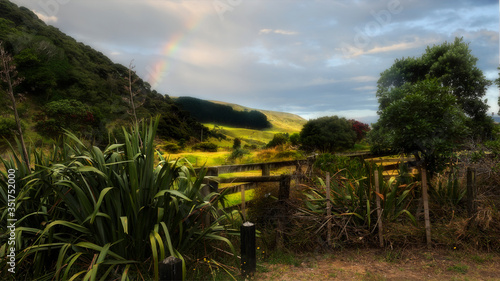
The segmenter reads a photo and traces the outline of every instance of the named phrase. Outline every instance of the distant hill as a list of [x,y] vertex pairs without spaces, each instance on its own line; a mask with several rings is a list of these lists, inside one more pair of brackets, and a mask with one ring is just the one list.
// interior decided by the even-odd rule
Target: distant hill
[[[197,118],[197,120],[203,123],[212,123],[217,125],[228,126],[236,128],[242,128],[288,133],[299,132],[307,121],[298,115],[288,113],[256,109],[251,108],[235,104],[219,101],[205,100],[189,97],[178,97],[173,99]],[[229,120],[232,116],[241,116],[240,120]]]
[[265,110],[255,109],[250,108],[235,104],[218,101],[212,101],[210,102],[231,106],[234,110],[243,111],[248,111],[255,110],[260,112],[266,115],[267,119],[271,124],[270,130],[277,132],[289,133],[300,132],[304,124],[307,123],[307,120],[295,114],[282,112]]
[[[129,124],[132,119],[129,90],[127,91],[129,71],[128,67],[115,63],[101,53],[61,32],[57,28],[47,25],[28,9],[14,4],[6,0],[0,0],[0,39],[3,43],[2,47],[13,56],[20,77],[25,78],[15,90],[16,93],[23,93],[24,99],[18,105],[25,130],[31,139],[39,140],[60,133],[62,127],[68,128],[97,142],[107,142],[108,130],[115,128],[119,135],[121,125]],[[149,84],[133,73],[132,78],[135,82],[132,86],[139,119],[162,114],[157,134],[164,139],[188,140],[192,138],[200,138],[200,132],[208,130],[183,110],[169,97],[153,90]],[[1,89],[6,85],[0,84],[0,129],[4,128],[4,132],[12,132],[12,116],[7,99]]]
[[271,123],[267,120],[267,116],[261,112],[254,110],[235,110],[231,106],[191,97],[180,97],[175,99],[175,102],[179,104],[183,109],[187,111],[200,122],[205,123],[211,123],[241,128],[245,128],[261,130],[271,127]]

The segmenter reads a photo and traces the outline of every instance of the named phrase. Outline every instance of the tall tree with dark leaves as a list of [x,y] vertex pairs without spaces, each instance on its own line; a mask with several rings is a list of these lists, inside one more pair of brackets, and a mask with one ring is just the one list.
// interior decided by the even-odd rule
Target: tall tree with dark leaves
[[488,115],[488,106],[484,98],[487,88],[491,85],[491,81],[487,80],[484,74],[476,65],[478,59],[472,54],[468,43],[464,42],[462,38],[456,38],[454,41],[428,47],[422,56],[417,58],[412,57],[397,59],[393,65],[382,73],[378,83],[377,97],[379,98],[379,110],[382,111],[394,101],[400,99],[404,93],[400,89],[406,84],[413,84],[429,79],[436,79],[439,84],[450,89],[451,94],[455,95],[457,103],[468,118],[466,123],[470,130],[470,137],[475,139],[484,140],[492,136],[493,122]]

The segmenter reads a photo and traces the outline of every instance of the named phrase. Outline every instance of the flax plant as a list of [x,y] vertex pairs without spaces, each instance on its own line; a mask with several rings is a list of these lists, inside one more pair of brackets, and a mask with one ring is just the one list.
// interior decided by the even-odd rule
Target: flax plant
[[[23,164],[14,153],[10,160],[1,159],[7,169],[17,169],[22,185],[17,196],[18,221],[16,231],[19,244],[17,256],[20,268],[19,278],[40,278],[37,280],[105,280],[112,279],[131,280],[159,278],[158,264],[166,257],[174,256],[183,260],[183,269],[185,277],[186,259],[195,247],[209,240],[223,241],[234,252],[231,242],[223,236],[227,229],[221,223],[224,217],[218,214],[217,206],[224,195],[214,192],[204,196],[200,191],[204,186],[205,171],[196,172],[186,160],[167,160],[154,150],[154,140],[159,118],[148,123],[136,124],[129,131],[124,129],[125,140],[123,144],[112,144],[102,150],[97,147],[88,147],[72,133],[66,131],[66,138],[62,146],[57,147],[48,155],[38,151],[34,152],[35,170],[30,176],[24,171]],[[5,174],[1,174],[1,201],[6,200]],[[6,241],[2,239],[0,247],[6,247]],[[3,220],[7,211],[0,209]],[[212,220],[205,220],[208,215]]]
[[[376,210],[376,196],[381,199],[382,218],[387,221],[399,220],[404,214],[413,224],[417,224],[415,218],[408,210],[415,197],[414,190],[418,183],[409,181],[409,177],[404,167],[400,165],[400,176],[388,180],[384,179],[381,168],[359,159],[348,159],[344,157],[325,157],[323,163],[319,167],[331,173],[331,182],[329,190],[325,190],[326,184],[322,177],[317,178],[317,186],[308,188],[304,191],[305,197],[305,208],[302,208],[300,213],[310,216],[324,216],[326,212],[326,197],[325,192],[330,192],[331,200],[332,216],[325,220],[333,220],[333,226],[337,228],[336,236],[344,234],[348,237],[347,230],[368,234],[374,230],[377,221]],[[326,222],[319,220],[315,220],[318,224],[317,234],[325,229]],[[375,173],[378,173],[380,192],[375,192]]]

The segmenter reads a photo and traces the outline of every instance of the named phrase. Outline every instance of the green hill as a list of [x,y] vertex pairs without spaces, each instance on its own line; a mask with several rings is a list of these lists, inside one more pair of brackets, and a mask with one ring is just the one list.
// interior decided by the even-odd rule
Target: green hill
[[[17,6],[6,0],[0,0],[0,39],[2,46],[13,58],[19,74],[24,80],[15,89],[15,93],[24,93],[18,104],[25,131],[31,141],[47,140],[60,134],[62,127],[69,128],[97,144],[106,144],[108,137],[108,130],[114,130],[118,138],[120,134],[119,128],[133,120],[128,87],[129,68],[111,61],[108,57],[86,45],[71,38],[54,27],[47,25],[32,12],[26,8]],[[179,107],[172,99],[153,90],[149,84],[132,73],[132,84],[138,119],[145,118],[161,114],[161,119],[158,131],[159,136],[165,139],[198,139],[201,131],[207,129]],[[0,130],[3,136],[12,138],[15,126],[7,98],[2,98],[0,102]],[[2,89],[7,89],[6,85],[0,83],[0,96],[7,97]]]
[[270,131],[282,133],[291,133],[300,132],[304,124],[307,123],[307,120],[295,114],[282,112],[265,110],[255,109],[250,108],[235,104],[218,101],[211,101],[211,102],[225,105],[230,106],[235,110],[240,111],[250,111],[255,110],[260,112],[264,114],[272,126],[266,130]]
[[[213,103],[231,107],[234,111],[247,112],[256,111],[261,113],[266,116],[267,120],[270,124],[269,128],[257,130],[257,129],[246,128],[243,126],[231,126],[215,123],[204,123],[204,125],[210,128],[215,128],[219,127],[219,131],[232,138],[239,138],[247,144],[261,146],[266,144],[273,139],[274,135],[278,133],[286,133],[291,134],[300,132],[303,126],[308,121],[297,115],[289,113],[256,109],[251,108],[235,104],[219,101],[208,101]],[[227,141],[220,144],[222,146],[230,146],[233,144]]]
[[191,97],[181,97],[174,99],[183,109],[187,111],[200,122],[205,123],[211,123],[236,127],[260,130],[272,127],[271,126],[266,115],[256,110],[235,110],[231,106]]

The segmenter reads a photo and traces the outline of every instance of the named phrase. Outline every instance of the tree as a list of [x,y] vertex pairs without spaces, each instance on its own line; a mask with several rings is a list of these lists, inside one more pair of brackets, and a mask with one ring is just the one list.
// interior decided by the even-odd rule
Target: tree
[[389,146],[392,151],[398,153],[413,154],[417,160],[427,168],[431,173],[438,170],[444,164],[456,147],[466,139],[468,129],[466,125],[467,117],[458,103],[452,89],[448,87],[443,87],[441,82],[437,79],[429,79],[413,83],[406,83],[400,87],[393,89],[388,96],[392,101],[379,111],[380,117],[370,136],[370,141],[378,138],[378,141]]
[[380,110],[381,112],[395,100],[399,99],[404,92],[399,91],[406,83],[413,84],[430,79],[435,79],[444,87],[448,87],[451,93],[456,97],[456,101],[468,118],[468,125],[472,137],[483,139],[490,138],[493,126],[492,120],[488,115],[488,105],[482,100],[491,81],[487,80],[481,70],[476,67],[477,58],[472,55],[468,43],[463,42],[463,38],[456,38],[453,43],[446,42],[440,45],[435,45],[427,48],[424,54],[418,58],[407,58],[397,59],[393,65],[382,73],[378,83],[377,97],[379,98]]
[[279,134],[274,134],[273,139],[265,146],[268,148],[273,148],[278,146],[283,145],[287,143],[289,139],[289,134],[287,133],[277,133]]
[[300,134],[298,133],[292,133],[294,134],[290,135],[289,140],[292,146],[298,146],[300,143]]
[[241,140],[239,138],[235,138],[233,141],[233,149],[240,149],[241,147]]
[[355,120],[349,120],[349,121],[352,125],[353,129],[356,133],[356,141],[361,141],[367,134],[370,130],[370,128],[368,124]]
[[347,119],[336,116],[329,117],[322,117],[317,119],[309,120],[304,126],[300,133],[300,137],[304,151],[311,151],[318,150],[322,152],[331,152],[351,148],[354,146],[356,139],[356,134],[352,127],[351,123]]
[[17,128],[19,135],[23,157],[27,167],[30,167],[30,161],[23,135],[22,128],[20,120],[17,109],[16,99],[14,93],[14,88],[21,83],[22,79],[17,77],[17,73],[15,65],[13,63],[13,59],[11,55],[6,52],[3,48],[3,42],[0,42],[0,57],[1,65],[0,74],[0,78],[7,86],[7,93],[12,103],[12,108],[14,112],[15,119]]

